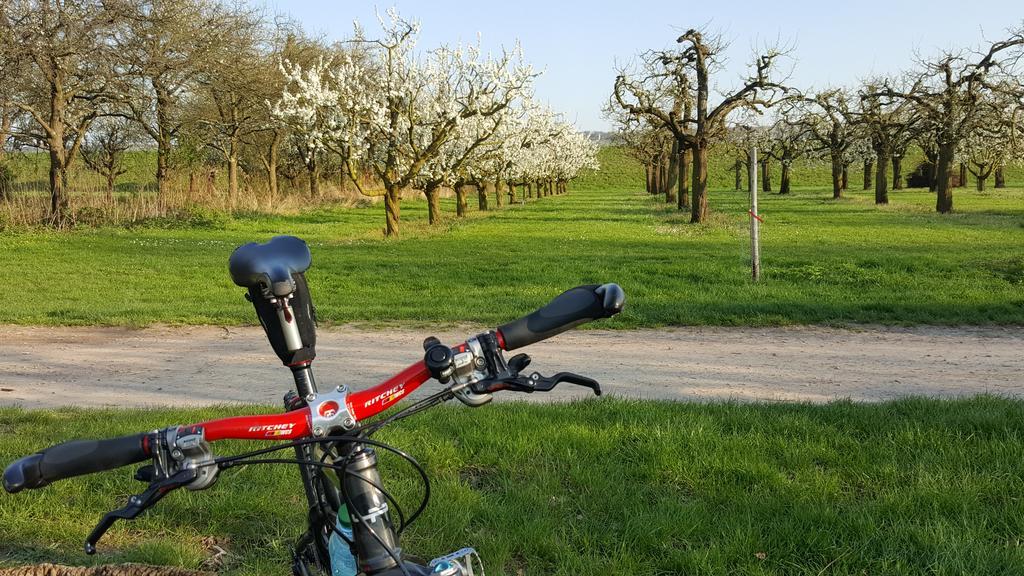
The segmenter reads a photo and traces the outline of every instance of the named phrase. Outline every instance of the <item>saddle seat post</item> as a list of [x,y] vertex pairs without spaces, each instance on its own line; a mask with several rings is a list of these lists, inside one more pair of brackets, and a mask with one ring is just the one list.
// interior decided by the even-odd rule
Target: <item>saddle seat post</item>
[[312,262],[307,243],[293,236],[278,236],[265,243],[251,243],[238,247],[229,258],[229,270],[234,283],[247,289],[247,298],[252,304],[274,351],[283,364],[291,369],[297,394],[304,400],[318,391],[310,365],[315,356],[316,332],[316,316],[305,274]]
[[306,361],[299,365],[290,367],[292,372],[296,391],[301,398],[305,399],[311,395],[319,393],[316,384],[311,365],[311,361]]

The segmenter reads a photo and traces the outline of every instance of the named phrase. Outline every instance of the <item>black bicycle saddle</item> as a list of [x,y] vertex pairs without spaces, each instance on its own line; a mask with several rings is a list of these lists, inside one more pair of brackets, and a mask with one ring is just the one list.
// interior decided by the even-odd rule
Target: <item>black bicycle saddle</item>
[[249,243],[235,249],[229,260],[229,270],[234,283],[243,287],[260,290],[266,298],[286,296],[294,291],[296,286],[292,274],[302,273],[308,269],[311,264],[311,255],[307,245],[303,240],[293,236],[277,236],[265,243]]

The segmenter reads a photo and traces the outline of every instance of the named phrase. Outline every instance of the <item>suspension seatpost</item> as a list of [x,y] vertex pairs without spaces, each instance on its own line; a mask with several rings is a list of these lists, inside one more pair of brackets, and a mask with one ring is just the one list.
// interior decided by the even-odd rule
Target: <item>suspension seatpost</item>
[[316,394],[318,391],[311,367],[311,362],[305,362],[291,367],[296,390],[301,398],[305,399],[311,394]]

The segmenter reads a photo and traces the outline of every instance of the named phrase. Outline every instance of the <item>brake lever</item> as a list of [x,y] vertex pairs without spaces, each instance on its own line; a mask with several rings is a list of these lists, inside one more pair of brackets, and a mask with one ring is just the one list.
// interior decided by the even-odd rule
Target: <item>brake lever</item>
[[544,377],[535,372],[528,379],[534,383],[533,390],[538,391],[551,391],[558,383],[565,382],[582,386],[592,389],[596,396],[601,396],[602,392],[599,384],[596,380],[577,374],[569,372],[561,372],[549,377]]
[[536,391],[546,392],[551,390],[559,383],[566,382],[586,387],[592,389],[597,397],[602,394],[599,382],[595,380],[570,372],[561,372],[549,377],[545,377],[535,371],[529,377],[517,376],[484,380],[472,385],[473,391],[479,393],[491,393],[502,390],[532,393]]
[[196,480],[198,474],[196,469],[190,468],[181,470],[167,478],[152,483],[143,493],[130,497],[127,505],[119,509],[106,513],[86,539],[84,546],[85,554],[92,555],[96,553],[96,544],[118,519],[131,520],[137,517],[143,512],[155,504],[171,491],[184,486]]

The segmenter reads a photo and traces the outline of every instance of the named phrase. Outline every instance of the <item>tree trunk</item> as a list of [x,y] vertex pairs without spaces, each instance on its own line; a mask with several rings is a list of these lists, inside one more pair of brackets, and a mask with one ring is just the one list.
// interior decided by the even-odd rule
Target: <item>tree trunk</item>
[[428,223],[435,226],[440,220],[440,213],[439,192],[440,182],[432,181],[426,184],[424,191],[428,204]]
[[478,195],[478,209],[481,211],[488,211],[488,184],[478,181],[474,184]]
[[[534,185],[532,181],[527,181],[525,185],[526,191],[526,198],[531,200],[534,196]],[[649,167],[645,167],[647,180],[648,192],[650,191],[649,188],[650,183],[649,180]]]
[[936,190],[938,163],[938,156],[936,152],[924,151],[927,164],[926,168],[927,172],[926,176],[928,181],[929,192],[935,192]]
[[959,165],[959,187],[965,187],[967,179],[967,171],[966,164],[962,161]]
[[660,159],[655,161],[652,167],[652,185],[654,194],[659,194],[663,192],[661,181],[662,172]]
[[467,210],[467,199],[465,191],[465,183],[461,181],[454,183],[454,190],[456,195],[457,205],[457,217],[464,217]]
[[399,234],[400,208],[400,191],[397,186],[391,185],[386,187],[385,198],[386,223],[385,236],[397,238]]
[[68,216],[68,200],[66,192],[66,171],[63,138],[56,146],[51,141],[49,180],[51,193],[49,217],[50,225],[56,228],[62,228],[67,224]]
[[351,180],[351,175],[348,170],[347,166],[351,164],[352,160],[350,156],[350,149],[345,145],[342,149],[340,156],[340,164],[342,168],[340,171],[339,182],[339,188],[342,193],[347,193],[349,181]]
[[217,173],[215,169],[211,169],[207,171],[205,195],[208,198],[212,198],[215,194],[215,189],[216,175]]
[[955,152],[955,142],[940,144],[938,153],[937,164],[936,189],[936,210],[940,213],[948,213],[952,211],[953,205],[952,169]]
[[[842,198],[842,184],[841,180],[842,174],[842,160],[837,154],[833,154],[831,160],[831,176],[833,192],[833,199],[838,199]],[[867,174],[869,168],[865,168],[865,174]]]
[[677,140],[673,140],[672,150],[669,157],[668,167],[668,171],[664,190],[666,203],[677,203],[677,182],[678,178],[680,161],[679,144]]
[[309,180],[309,184],[310,198],[314,199],[319,198],[320,194],[319,181],[319,165],[316,158],[311,158],[307,163],[307,169]]
[[892,188],[894,190],[902,190],[903,188],[902,161],[902,157],[894,155],[891,160],[893,173]]
[[156,129],[154,135],[151,128],[151,135],[156,136],[157,152],[157,164],[156,175],[158,194],[158,204],[162,206],[165,201],[169,191],[169,162],[173,139],[171,115],[172,98],[170,90],[158,80],[151,80],[151,84],[155,94]]
[[790,194],[790,167],[788,163],[782,163],[780,179],[780,189],[779,194]]
[[848,165],[843,163],[841,171],[841,186],[843,191],[848,190],[849,177],[848,170]]
[[888,204],[888,170],[889,164],[888,160],[889,154],[887,150],[876,151],[876,163],[877,169],[875,181],[875,204]]
[[734,178],[735,180],[734,185],[735,191],[740,191],[742,188],[742,168],[743,164],[740,160],[736,160],[734,166]]
[[196,184],[196,175],[194,170],[190,170],[189,174],[188,195],[188,201],[193,202],[195,198]]
[[660,187],[659,189],[661,194],[666,194],[669,185],[668,181],[669,175],[669,161],[667,158],[663,157],[660,164]]
[[170,142],[158,142],[157,151],[157,166],[156,173],[158,196],[158,204],[163,204],[166,200],[168,194],[169,184],[169,154]]
[[279,145],[281,137],[279,131],[275,131],[273,138],[269,147],[266,162],[268,190],[271,202],[275,202],[278,195],[278,179],[277,170],[279,155]]
[[51,86],[49,122],[50,126],[48,142],[50,163],[49,175],[50,193],[50,204],[49,219],[51,227],[62,228],[67,224],[68,214],[68,201],[66,190],[66,179],[67,161],[65,145],[64,107],[59,95],[63,88],[63,83],[59,79],[56,86]]
[[116,168],[112,167],[106,174],[106,182],[105,201],[108,206],[112,206],[114,202],[114,193],[116,174]]
[[693,154],[693,177],[692,181],[693,193],[691,208],[691,223],[703,223],[707,218],[707,181],[708,169],[707,164],[708,160],[707,155],[707,150],[705,146],[699,145],[694,147]]
[[3,157],[3,151],[0,149],[0,203],[5,202],[11,199],[11,187],[13,176],[9,167],[7,166],[6,161]]
[[233,209],[236,204],[238,196],[238,152],[237,147],[234,142],[229,144],[228,161],[228,181],[229,203]]
[[493,183],[493,190],[496,202],[496,207],[500,208],[504,205],[503,198],[503,183],[500,178],[496,178]]
[[762,176],[762,192],[768,193],[772,191],[771,181],[770,164],[768,158],[760,160]]
[[516,192],[514,183],[510,181],[506,182],[508,194],[508,201],[510,205],[514,203],[516,199]]
[[678,200],[677,209],[682,211],[689,209],[690,205],[690,178],[692,166],[692,150],[687,145],[684,149],[681,159],[679,170],[678,184],[679,184],[677,196]]
[[0,108],[0,142],[0,202],[7,202],[10,198],[11,192],[10,188],[13,177],[7,163],[6,151],[4,146],[10,136],[11,128],[13,121],[10,114],[7,111]]
[[1004,174],[1003,167],[995,167],[994,174],[994,187],[997,189],[1005,188],[1006,187]]
[[986,178],[982,177],[982,173],[980,171],[976,177],[976,188],[979,192],[985,190],[985,184]]

